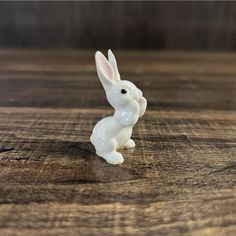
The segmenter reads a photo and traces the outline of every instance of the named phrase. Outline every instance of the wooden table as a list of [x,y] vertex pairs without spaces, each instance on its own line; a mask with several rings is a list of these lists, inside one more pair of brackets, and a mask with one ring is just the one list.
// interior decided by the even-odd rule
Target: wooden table
[[148,101],[148,111],[135,127],[133,137],[137,145],[136,149],[123,151],[125,162],[117,166],[109,165],[95,155],[89,137],[94,124],[103,117],[113,112],[107,101],[95,71],[94,52],[81,51],[0,50],[0,217],[0,235],[77,235],[231,235],[236,235],[236,54],[225,53],[143,52],[116,52],[122,78],[133,81],[143,92]]

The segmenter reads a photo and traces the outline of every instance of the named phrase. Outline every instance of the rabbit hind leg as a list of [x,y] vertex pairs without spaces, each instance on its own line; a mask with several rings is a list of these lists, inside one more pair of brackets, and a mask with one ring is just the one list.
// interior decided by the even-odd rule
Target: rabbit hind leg
[[103,158],[110,164],[119,164],[123,163],[124,159],[121,153],[120,153],[116,151],[117,147],[117,141],[114,139],[109,139],[111,140],[107,140],[103,141],[102,145],[100,150],[96,149],[97,151],[97,155]]
[[107,162],[107,163],[112,164],[120,164],[124,162],[124,160],[123,155],[119,152],[115,151],[111,151],[113,152],[103,154],[102,158],[103,157]]

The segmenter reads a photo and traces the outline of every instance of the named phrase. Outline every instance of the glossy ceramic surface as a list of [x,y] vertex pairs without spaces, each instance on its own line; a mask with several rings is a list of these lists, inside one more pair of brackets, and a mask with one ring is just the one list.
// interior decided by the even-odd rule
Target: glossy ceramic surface
[[135,148],[135,142],[131,138],[133,128],[138,120],[146,111],[147,102],[143,95],[142,91],[135,86],[131,81],[121,80],[117,65],[116,59],[111,50],[108,50],[108,61],[106,58],[100,51],[96,52],[95,59],[98,76],[102,84],[109,102],[115,110],[114,115],[109,117],[104,118],[96,124],[92,132],[90,139],[96,150],[96,154],[104,159],[111,164],[121,164],[124,160],[123,155],[116,149],[125,148]]

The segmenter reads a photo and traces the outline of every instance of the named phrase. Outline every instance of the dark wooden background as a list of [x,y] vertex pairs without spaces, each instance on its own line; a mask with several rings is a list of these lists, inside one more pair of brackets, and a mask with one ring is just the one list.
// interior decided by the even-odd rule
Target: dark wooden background
[[[236,2],[71,2],[0,2],[0,68],[0,236],[56,236],[60,235],[75,236],[103,235],[152,236],[187,236],[191,235],[206,236],[236,236],[236,230],[236,54],[232,51],[236,49]],[[105,52],[111,47],[117,58],[122,78],[133,82],[142,89],[148,101],[147,112],[134,128],[133,138],[138,146],[134,150],[122,150],[125,159],[124,164],[117,166],[110,165],[96,155],[88,137],[97,121],[113,112],[107,101],[95,70],[94,53],[97,48]],[[223,50],[231,52],[218,52]]]
[[153,49],[185,49],[208,50],[236,50],[236,2],[0,2],[0,47],[42,47],[92,48]]
[[134,82],[143,92],[148,101],[148,108],[145,114],[134,127],[133,138],[138,146],[132,150],[121,150],[126,160],[122,165],[110,165],[96,155],[89,138],[94,125],[103,117],[112,114],[113,110],[107,102],[104,92],[95,71],[94,58],[94,51],[76,50],[2,50],[0,52],[0,236],[163,236],[236,236],[236,230],[236,65],[236,54],[227,52],[211,53],[205,52],[115,51],[122,78]]

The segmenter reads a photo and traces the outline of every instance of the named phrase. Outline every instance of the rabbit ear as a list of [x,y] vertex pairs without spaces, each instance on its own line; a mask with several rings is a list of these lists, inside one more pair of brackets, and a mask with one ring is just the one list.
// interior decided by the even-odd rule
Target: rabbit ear
[[108,90],[111,85],[113,84],[114,80],[114,74],[113,70],[111,66],[104,55],[99,51],[97,51],[95,55],[95,61],[98,75],[101,82],[105,90]]
[[108,58],[109,62],[111,65],[113,69],[115,75],[115,79],[116,81],[120,80],[120,76],[117,65],[116,59],[114,55],[110,49],[108,51]]

